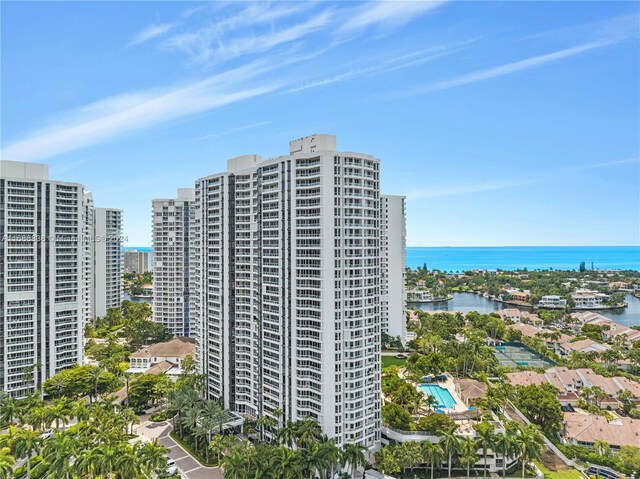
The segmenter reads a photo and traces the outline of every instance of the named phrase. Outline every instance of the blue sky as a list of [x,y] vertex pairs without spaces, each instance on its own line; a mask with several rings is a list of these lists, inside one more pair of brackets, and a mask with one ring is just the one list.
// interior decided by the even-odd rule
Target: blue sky
[[267,157],[287,153],[289,140],[314,133],[335,133],[339,149],[373,154],[382,160],[382,191],[407,196],[408,245],[640,245],[640,10],[637,2],[339,2],[294,3],[112,2],[1,2],[2,78],[1,138],[2,158],[48,163],[51,178],[82,182],[93,194],[97,205],[123,208],[129,245],[150,245],[151,198],[174,196],[177,187],[191,186],[196,178],[224,170],[227,158],[253,152]]

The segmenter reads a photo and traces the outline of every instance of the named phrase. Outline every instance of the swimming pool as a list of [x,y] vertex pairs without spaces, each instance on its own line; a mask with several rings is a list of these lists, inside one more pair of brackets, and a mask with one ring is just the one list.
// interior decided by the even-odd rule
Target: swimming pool
[[456,401],[449,390],[438,385],[423,384],[418,387],[424,393],[435,397],[438,405],[441,405],[448,409],[452,408],[456,405]]

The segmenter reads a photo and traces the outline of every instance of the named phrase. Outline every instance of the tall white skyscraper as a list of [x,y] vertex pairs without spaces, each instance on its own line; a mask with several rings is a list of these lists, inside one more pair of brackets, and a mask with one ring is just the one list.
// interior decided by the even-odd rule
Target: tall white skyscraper
[[123,270],[121,249],[122,243],[122,210],[107,208],[94,208],[94,247],[93,296],[94,300],[93,309],[94,317],[106,315],[108,309],[120,306],[124,298],[123,291]]
[[153,242],[154,258],[153,281],[154,292],[153,299],[153,320],[162,324],[169,329],[174,336],[194,336],[194,332],[189,323],[190,289],[189,263],[190,249],[189,226],[190,214],[195,198],[195,190],[191,188],[182,188],[177,190],[177,197],[172,199],[157,199],[152,201],[153,219]]
[[151,252],[147,251],[131,250],[125,250],[123,253],[123,264],[124,272],[129,273],[140,274],[152,271]]
[[237,412],[275,417],[274,411],[281,410],[284,420],[311,417],[340,445],[354,441],[372,449],[380,442],[381,242],[379,160],[367,154],[336,151],[336,138],[330,135],[315,135],[290,142],[290,155],[266,160],[254,155],[229,159],[227,171],[197,180],[191,227],[191,313],[198,330],[196,335],[198,364],[207,379],[207,397],[223,398],[225,406]]
[[406,335],[405,302],[406,227],[405,202],[405,196],[381,195],[381,323],[382,331],[394,337],[399,337],[403,343]]
[[85,192],[83,206],[83,227],[84,231],[83,252],[83,320],[85,324],[94,318],[94,304],[95,300],[94,293],[94,267],[95,257],[94,230],[94,212],[95,208],[93,198],[91,192]]
[[0,293],[0,388],[16,398],[41,388],[44,380],[63,369],[82,362],[83,348],[83,184],[49,180],[47,165],[0,160]]

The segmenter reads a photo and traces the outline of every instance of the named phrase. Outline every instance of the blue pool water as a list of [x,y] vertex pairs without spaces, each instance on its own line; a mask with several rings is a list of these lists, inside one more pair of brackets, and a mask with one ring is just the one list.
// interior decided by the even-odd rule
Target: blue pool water
[[424,393],[435,397],[438,403],[438,405],[442,405],[446,408],[452,408],[455,406],[456,402],[449,390],[438,385],[431,385],[423,384],[418,387]]

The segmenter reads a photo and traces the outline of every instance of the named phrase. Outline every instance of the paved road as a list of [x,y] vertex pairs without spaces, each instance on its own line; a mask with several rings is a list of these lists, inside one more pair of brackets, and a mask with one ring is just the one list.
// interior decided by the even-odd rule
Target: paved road
[[176,465],[185,478],[190,479],[222,479],[222,475],[220,469],[216,467],[204,467],[197,461],[175,441],[169,435],[172,429],[171,423],[167,422],[159,423],[145,422],[136,428],[137,434],[145,437],[150,440],[157,439],[159,443],[166,447],[170,450],[169,457],[175,461]]

